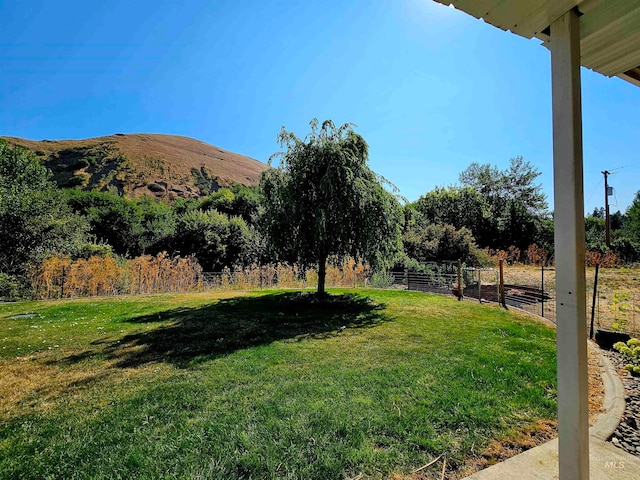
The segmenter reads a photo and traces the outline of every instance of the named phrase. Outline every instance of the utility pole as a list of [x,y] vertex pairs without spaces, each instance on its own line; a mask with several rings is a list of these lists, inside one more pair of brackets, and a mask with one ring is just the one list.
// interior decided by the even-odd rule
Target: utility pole
[[610,218],[609,206],[608,197],[610,194],[610,188],[608,185],[608,176],[610,172],[606,170],[601,172],[604,176],[605,200],[605,240],[606,246],[610,248],[611,246]]

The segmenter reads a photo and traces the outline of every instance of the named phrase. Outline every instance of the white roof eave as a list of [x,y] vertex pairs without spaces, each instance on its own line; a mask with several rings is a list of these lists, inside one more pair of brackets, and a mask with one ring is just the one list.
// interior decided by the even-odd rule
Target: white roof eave
[[577,8],[580,14],[581,48],[581,65],[609,77],[617,76],[635,85],[640,86],[640,0],[433,0],[439,3],[453,7],[501,29],[528,38],[539,38],[547,47],[549,39],[549,25],[573,8]]

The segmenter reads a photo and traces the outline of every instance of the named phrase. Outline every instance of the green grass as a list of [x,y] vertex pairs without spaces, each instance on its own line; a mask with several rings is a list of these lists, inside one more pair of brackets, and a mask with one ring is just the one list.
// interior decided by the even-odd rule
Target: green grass
[[339,479],[363,474],[367,478],[386,478],[393,473],[407,474],[442,453],[452,469],[462,465],[465,459],[480,452],[489,441],[537,419],[553,419],[556,415],[555,332],[544,325],[499,309],[421,293],[392,291],[357,291],[327,304],[312,303],[300,294],[288,292],[207,295],[173,295],[0,305],[0,478],[66,478]]

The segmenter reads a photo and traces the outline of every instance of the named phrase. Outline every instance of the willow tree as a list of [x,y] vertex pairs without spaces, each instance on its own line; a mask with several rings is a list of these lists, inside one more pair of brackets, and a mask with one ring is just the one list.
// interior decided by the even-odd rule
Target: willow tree
[[292,260],[303,266],[316,266],[318,270],[318,294],[325,294],[326,263],[330,256],[349,256],[377,267],[386,266],[393,255],[400,248],[402,210],[396,198],[384,188],[379,177],[368,166],[368,147],[363,137],[354,132],[350,123],[337,128],[330,119],[321,124],[315,119],[310,122],[311,131],[303,140],[283,127],[278,136],[278,141],[286,150],[273,156],[268,163],[279,158],[278,166],[264,172],[261,178],[261,189],[263,197],[262,227],[272,249],[281,258]]

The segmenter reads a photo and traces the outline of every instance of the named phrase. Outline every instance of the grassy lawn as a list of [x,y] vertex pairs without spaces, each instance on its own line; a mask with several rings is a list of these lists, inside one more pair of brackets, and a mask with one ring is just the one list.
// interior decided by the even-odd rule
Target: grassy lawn
[[0,478],[63,478],[342,479],[363,474],[363,478],[387,478],[393,474],[407,474],[443,453],[451,470],[460,467],[468,457],[478,454],[488,443],[538,419],[556,418],[555,331],[530,319],[495,308],[417,292],[358,290],[327,304],[310,303],[308,298],[292,292],[169,295],[0,305]]

